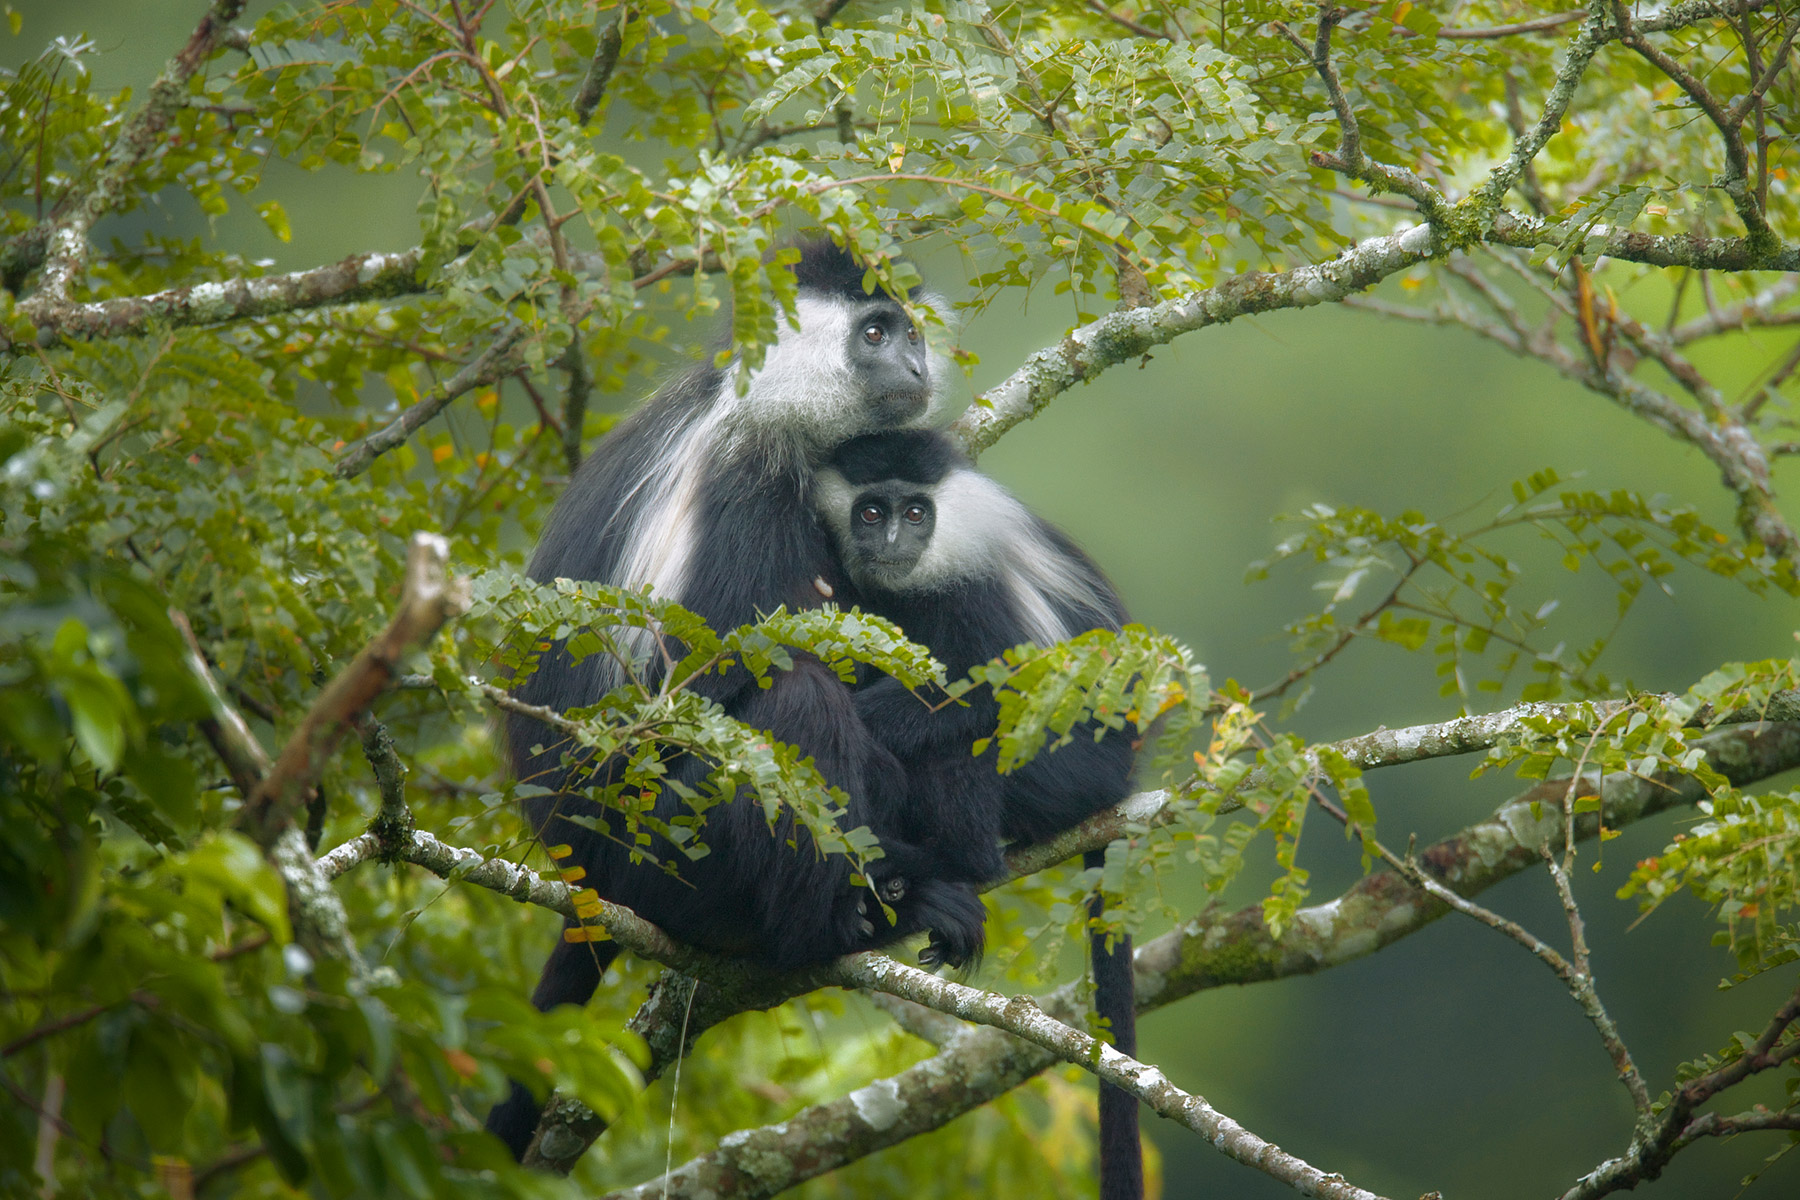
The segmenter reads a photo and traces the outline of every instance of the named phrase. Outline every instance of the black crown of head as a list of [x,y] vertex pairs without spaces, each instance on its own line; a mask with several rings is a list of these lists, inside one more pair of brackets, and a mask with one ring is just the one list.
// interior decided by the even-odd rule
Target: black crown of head
[[926,429],[884,431],[851,438],[835,451],[830,462],[854,487],[891,479],[934,486],[955,469],[968,464],[952,437],[940,431]]
[[[793,243],[801,253],[800,261],[792,267],[798,286],[801,290],[832,297],[860,301],[870,298],[870,293],[863,287],[868,265],[847,249],[824,237],[809,237]],[[909,290],[908,299],[915,299],[922,291],[921,286]],[[877,287],[876,295],[882,294]]]

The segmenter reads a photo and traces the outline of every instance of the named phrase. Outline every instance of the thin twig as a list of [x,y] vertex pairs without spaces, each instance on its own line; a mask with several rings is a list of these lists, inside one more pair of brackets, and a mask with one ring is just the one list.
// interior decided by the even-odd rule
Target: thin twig
[[1441,38],[1487,40],[1504,38],[1526,34],[1552,31],[1580,20],[1586,15],[1586,10],[1573,10],[1528,21],[1496,26],[1469,28],[1448,27],[1439,29],[1435,36]]
[[1676,84],[1713,123],[1725,147],[1727,164],[1726,175],[1720,185],[1730,198],[1740,218],[1752,236],[1773,237],[1765,215],[1748,185],[1749,165],[1741,128],[1743,116],[1734,109],[1727,110],[1696,75],[1652,43],[1638,30],[1628,9],[1620,0],[1611,0],[1620,42],[1650,63]]
[[180,634],[187,648],[186,659],[188,668],[205,693],[213,715],[200,722],[200,728],[225,766],[240,794],[246,798],[253,794],[267,776],[272,764],[267,753],[243,719],[225,697],[212,673],[192,628],[185,615],[172,607],[168,612],[169,619]]
[[[1640,1123],[1625,1153],[1600,1165],[1566,1191],[1561,1200],[1590,1200],[1658,1177],[1674,1154],[1698,1137],[1713,1135],[1720,1124],[1733,1118],[1691,1119],[1694,1110],[1711,1098],[1764,1071],[1778,1067],[1800,1054],[1800,1038],[1783,1039],[1800,1016],[1800,990],[1796,990],[1772,1017],[1754,1045],[1733,1060],[1678,1087],[1652,1122]],[[1786,1124],[1768,1124],[1763,1128],[1786,1128]]]
[[454,399],[473,390],[490,385],[516,370],[523,361],[523,344],[530,328],[523,322],[513,321],[479,355],[408,408],[393,422],[343,452],[334,469],[339,478],[348,479],[362,473],[381,455],[404,443],[417,429],[439,413]]
[[1126,16],[1113,12],[1109,6],[1101,0],[1087,0],[1087,6],[1090,10],[1125,29],[1136,36],[1158,40],[1175,41],[1173,35],[1148,27]]
[[392,621],[319,694],[258,787],[247,798],[238,824],[263,846],[271,846],[289,824],[300,800],[316,781],[344,729],[395,676],[400,659],[415,646],[428,640],[446,621],[468,609],[468,580],[451,577],[448,570],[448,543],[436,535],[416,533],[410,545],[401,597]]

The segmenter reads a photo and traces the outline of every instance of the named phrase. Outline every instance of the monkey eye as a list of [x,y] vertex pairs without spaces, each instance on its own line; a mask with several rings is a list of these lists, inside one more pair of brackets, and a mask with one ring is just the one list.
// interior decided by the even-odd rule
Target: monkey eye
[[908,522],[915,525],[921,524],[925,520],[926,512],[922,505],[915,504],[908,507],[903,514],[903,518]]
[[909,325],[907,331],[907,338],[910,344],[917,344],[920,339],[919,332],[915,326]]
[[862,333],[866,341],[873,345],[880,345],[886,339],[886,332],[879,324],[869,324]]
[[885,512],[881,505],[874,504],[867,504],[858,508],[856,516],[864,525],[876,525],[882,523],[885,516]]

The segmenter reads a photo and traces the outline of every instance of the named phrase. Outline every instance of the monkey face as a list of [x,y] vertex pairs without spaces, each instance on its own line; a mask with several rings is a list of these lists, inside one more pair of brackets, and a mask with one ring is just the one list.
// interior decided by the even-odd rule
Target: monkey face
[[930,355],[916,326],[898,304],[884,298],[859,308],[850,324],[845,356],[877,429],[900,426],[921,418],[931,402],[932,390]]
[[847,544],[843,549],[848,573],[860,583],[898,592],[931,541],[936,521],[936,508],[930,496],[902,483],[889,483],[872,486],[858,493],[850,507]]
[[793,437],[821,457],[849,437],[921,424],[929,414],[935,397],[933,358],[922,336],[898,303],[884,296],[851,300],[802,292],[792,313],[800,328],[784,328],[753,375],[746,394],[738,400],[733,379],[727,377],[721,391],[736,423]]

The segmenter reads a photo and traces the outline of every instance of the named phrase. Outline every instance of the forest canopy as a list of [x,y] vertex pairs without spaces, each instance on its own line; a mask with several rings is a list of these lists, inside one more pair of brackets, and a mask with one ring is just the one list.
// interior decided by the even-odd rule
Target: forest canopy
[[[1094,1077],[1147,1104],[1167,1164],[1218,1157],[1227,1187],[1322,1196],[1732,1194],[1799,1134],[1800,660],[1795,647],[1800,134],[1799,12],[1777,0],[1310,3],[595,3],[591,0],[191,0],[116,19],[11,0],[0,113],[0,1184],[9,1194],[542,1196],[1091,1195]],[[1295,430],[1255,470],[1300,497],[1258,561],[1202,562],[1207,577],[1294,579],[1303,612],[1263,603],[1244,626],[1134,627],[1016,651],[975,672],[1002,700],[995,742],[1008,765],[1105,713],[1142,736],[1138,794],[1050,843],[1010,849],[1007,880],[987,894],[990,957],[978,973],[928,975],[910,945],[785,975],[685,945],[567,875],[524,828],[496,729],[542,643],[610,653],[624,630],[667,630],[693,654],[660,682],[554,719],[567,738],[654,775],[670,746],[729,764],[664,834],[706,854],[705,811],[737,787],[860,865],[880,851],[802,754],[727,716],[689,685],[722,661],[773,677],[802,654],[923,684],[943,668],[887,621],[829,605],[717,630],[660,596],[521,573],[550,507],[583,457],[678,363],[760,363],[794,311],[793,239],[826,235],[867,262],[869,292],[934,291],[911,310],[974,396],[947,429],[972,456],[1057,426],[1110,385],[1104,421],[1155,391],[1176,417],[1107,463],[1097,445],[1055,482],[1103,564],[1145,544],[1143,577],[1187,569],[1177,511],[1193,451],[1237,398],[1176,377],[1251,320],[1299,340],[1351,308],[1360,340],[1294,401],[1319,430],[1339,396],[1404,391],[1378,349],[1418,330],[1434,384],[1416,403],[1457,423],[1490,362],[1602,412],[1603,438],[1580,442],[1573,414],[1520,434],[1543,469],[1482,477],[1444,504],[1450,433],[1384,432],[1417,452],[1355,467],[1404,500],[1387,509],[1305,479]],[[1098,892],[1104,931],[1134,934],[1140,1013],[1236,984],[1272,994],[1447,925],[1550,988],[1584,1040],[1538,1064],[1547,1079],[1605,1079],[1612,1108],[1504,1148],[1506,1172],[1454,1189],[1400,1140],[1348,1149],[1291,1094],[1239,1117],[1242,1080],[1121,1055],[1092,1021],[1078,954]],[[1656,986],[1709,993],[1724,964],[1733,1011],[1667,1052],[1610,982],[1597,905],[1633,918],[1666,905],[1707,917],[1653,929]],[[629,950],[589,1007],[536,1013],[526,991],[565,917]],[[1620,642],[1724,644],[1748,648],[1647,688],[1618,666]],[[514,1078],[549,1100],[535,1149],[520,1166],[480,1126]],[[1442,758],[1433,824],[1385,795],[1386,780]],[[1308,715],[1336,703],[1355,735],[1321,737]],[[1281,648],[1273,674],[1251,677],[1248,643]],[[1322,858],[1341,843],[1354,864],[1339,891]],[[600,798],[649,830],[628,786]],[[978,339],[1028,296],[1013,337]],[[1606,857],[1617,837],[1650,838],[1640,859]],[[1239,1035],[1276,1059],[1274,1024]],[[1270,339],[1255,369],[1301,355]],[[1677,613],[1669,594],[1731,598]],[[1397,699],[1422,674],[1429,709]],[[1422,968],[1395,991],[1441,986]]]

